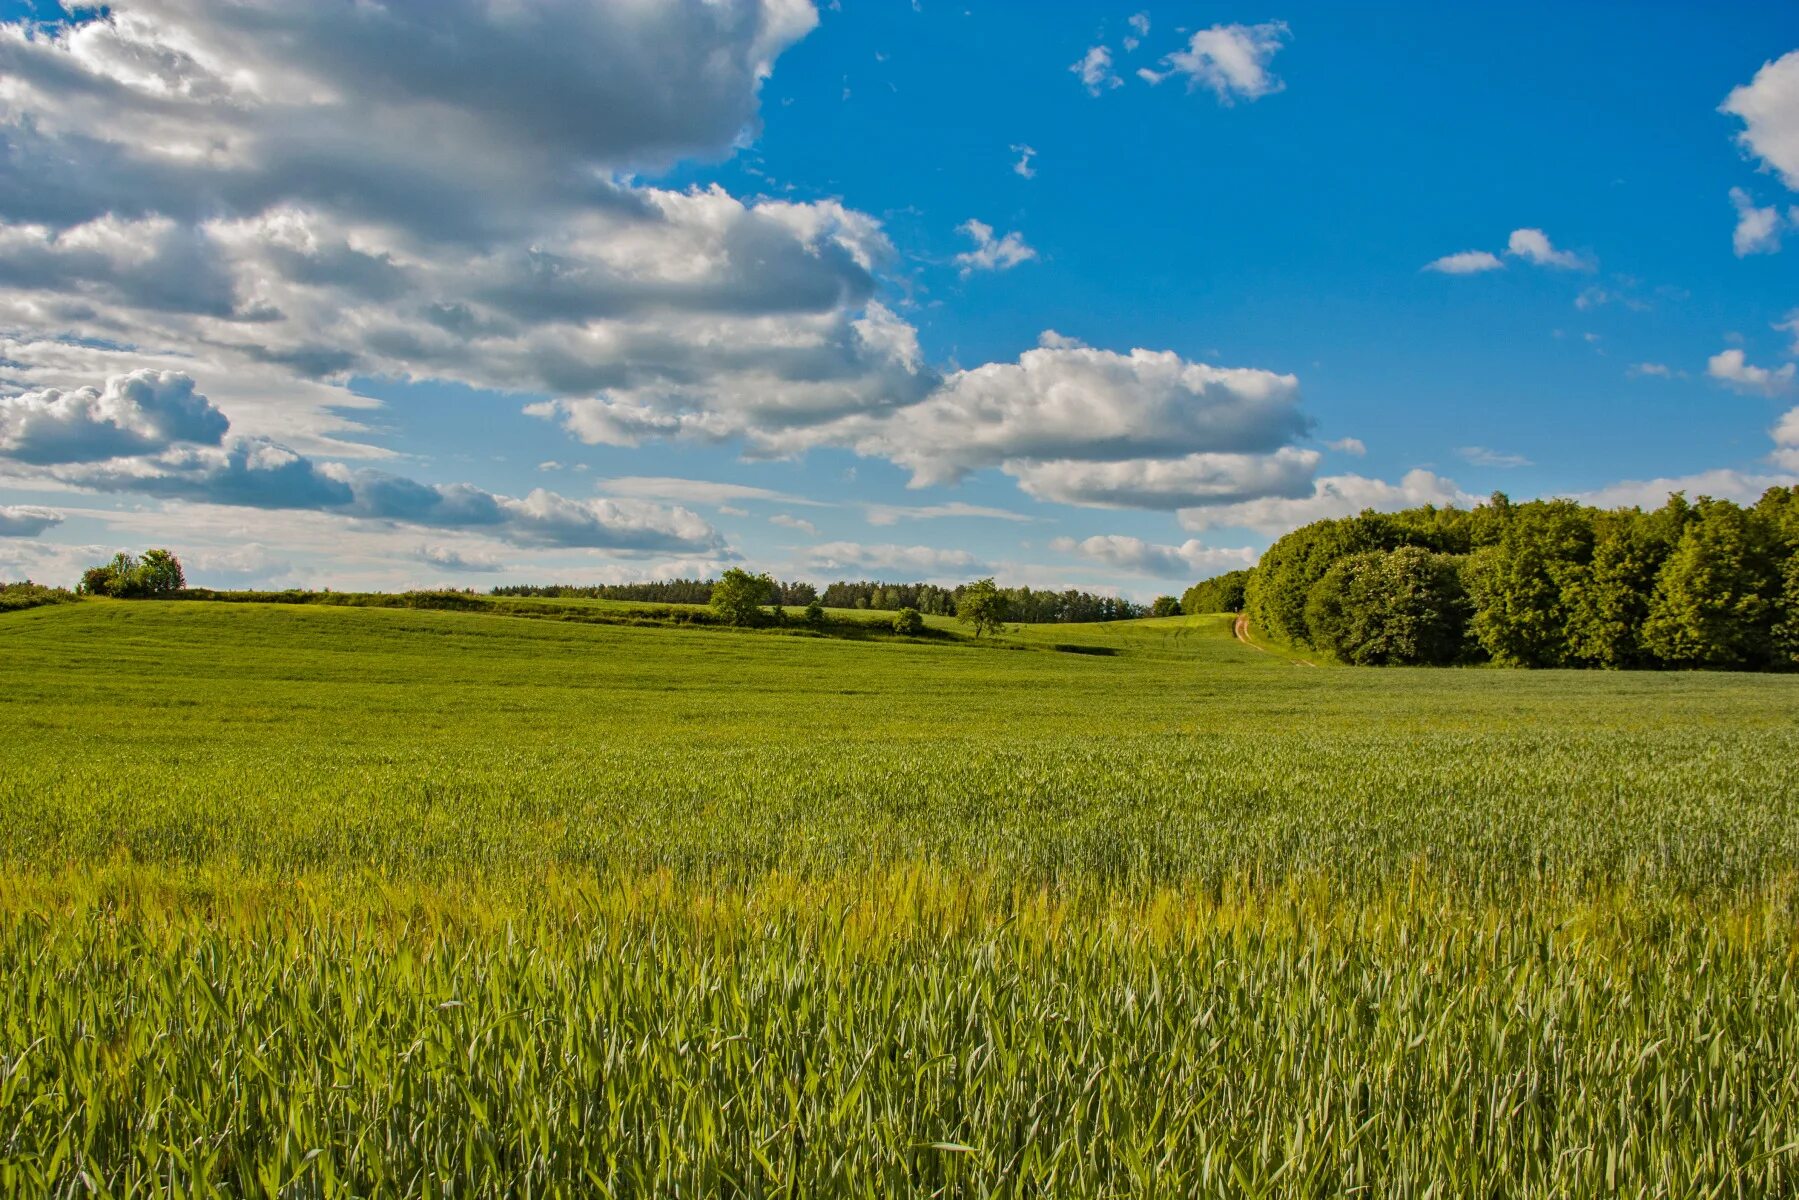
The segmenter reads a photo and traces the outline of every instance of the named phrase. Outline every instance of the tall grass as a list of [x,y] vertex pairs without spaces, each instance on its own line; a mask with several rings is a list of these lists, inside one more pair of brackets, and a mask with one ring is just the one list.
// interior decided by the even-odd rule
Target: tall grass
[[1254,653],[1208,619],[1015,634],[1019,646],[1098,645],[1111,657],[504,621],[460,613],[96,603],[10,615],[0,630],[0,1194],[363,1195],[1778,1195],[1799,1177],[1799,681],[1773,677],[1313,671]]

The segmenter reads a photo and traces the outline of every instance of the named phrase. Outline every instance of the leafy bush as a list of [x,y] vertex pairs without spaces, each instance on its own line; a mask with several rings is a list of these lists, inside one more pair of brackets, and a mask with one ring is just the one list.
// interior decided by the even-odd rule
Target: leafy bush
[[761,615],[761,608],[775,600],[775,583],[767,574],[752,574],[740,568],[731,568],[713,585],[710,603],[715,612],[727,623],[738,626],[749,626],[755,624]]
[[1314,644],[1346,662],[1358,665],[1411,665],[1448,663],[1460,656],[1465,640],[1467,601],[1456,558],[1409,546],[1388,552],[1370,551],[1339,560],[1311,590],[1305,613]]
[[893,619],[893,629],[895,633],[904,636],[919,636],[925,631],[925,624],[922,616],[915,608],[905,607],[898,610]]
[[47,587],[27,580],[15,583],[0,583],[0,612],[20,610],[75,601],[79,597],[66,589]]
[[1172,596],[1164,595],[1156,598],[1151,607],[1150,615],[1154,617],[1167,617],[1181,615],[1182,611],[1182,606],[1179,600]]
[[95,566],[85,571],[78,589],[82,594],[107,596],[124,599],[167,598],[185,588],[185,575],[180,561],[171,551],[164,549],[149,549],[141,559],[120,551],[109,563]]

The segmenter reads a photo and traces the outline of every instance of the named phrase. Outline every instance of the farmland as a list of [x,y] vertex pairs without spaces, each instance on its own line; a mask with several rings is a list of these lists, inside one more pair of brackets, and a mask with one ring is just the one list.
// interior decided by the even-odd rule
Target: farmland
[[1019,629],[1000,643],[853,639],[383,608],[91,601],[0,616],[0,1189],[29,1192],[362,1194],[406,1189],[474,1194],[1264,1194],[1763,1195],[1789,1189],[1799,1171],[1799,678],[1772,675],[1309,668],[1236,642],[1224,615]]

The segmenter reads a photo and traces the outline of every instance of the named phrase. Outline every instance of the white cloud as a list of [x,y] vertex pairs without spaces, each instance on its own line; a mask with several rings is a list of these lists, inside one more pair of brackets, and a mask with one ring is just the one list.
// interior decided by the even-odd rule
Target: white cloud
[[1006,469],[1027,493],[1039,499],[1075,505],[1173,510],[1215,504],[1230,504],[1266,496],[1300,497],[1309,493],[1319,456],[1317,451],[1285,446],[1272,454],[1197,453],[1170,459],[1139,458],[1112,462],[1088,462],[1065,460],[1008,464]]
[[1791,475],[1760,475],[1728,469],[1715,469],[1688,475],[1637,481],[1623,481],[1588,492],[1574,493],[1571,498],[1601,508],[1636,507],[1648,510],[1660,507],[1672,492],[1684,492],[1690,498],[1705,496],[1752,504],[1768,487],[1799,485],[1799,478]]
[[1774,324],[1773,329],[1790,333],[1794,339],[1790,354],[1799,355],[1799,308],[1786,315],[1784,322]]
[[1474,466],[1507,469],[1533,465],[1529,459],[1521,455],[1496,451],[1478,446],[1460,447],[1455,453]]
[[1026,179],[1033,179],[1037,172],[1031,163],[1037,152],[1031,146],[1023,144],[1015,144],[1010,147],[1010,151],[1020,156],[1013,167],[1014,173]]
[[872,504],[866,506],[865,511],[868,524],[876,526],[891,526],[903,520],[919,520],[952,518],[985,519],[1024,523],[1034,522],[1038,518],[1006,509],[975,505],[957,501],[942,504],[911,506]]
[[1729,196],[1738,217],[1733,236],[1733,248],[1737,257],[1777,252],[1780,247],[1784,222],[1776,207],[1757,207],[1749,193],[1739,187],[1732,187]]
[[1147,36],[1150,31],[1151,23],[1147,12],[1139,12],[1129,17],[1126,23],[1132,32],[1123,39],[1123,45],[1127,51],[1135,50],[1143,38]]
[[1042,346],[1022,353],[1017,363],[992,363],[952,375],[925,401],[862,430],[853,443],[862,454],[882,456],[913,471],[913,485],[953,482],[972,469],[997,465],[1015,474],[1032,464],[1058,461],[1115,462],[1139,458],[1177,458],[1192,454],[1272,454],[1308,428],[1298,408],[1298,381],[1294,377],[1256,369],[1216,367],[1186,360],[1171,352],[1136,349],[1126,354],[1084,347]]
[[1590,269],[1590,263],[1572,252],[1557,250],[1542,229],[1522,228],[1513,231],[1508,240],[1507,253],[1538,266],[1583,270]]
[[975,243],[975,249],[956,255],[954,261],[965,275],[977,270],[1006,270],[1037,257],[1036,251],[1026,244],[1021,234],[1014,230],[995,240],[993,227],[977,220],[971,219],[958,226],[958,231],[970,237]]
[[818,532],[817,528],[809,521],[783,513],[774,515],[769,518],[769,523],[776,526],[803,532],[809,535],[816,536]]
[[1214,507],[1187,509],[1178,514],[1183,527],[1196,532],[1212,528],[1239,527],[1274,536],[1315,520],[1352,515],[1366,509],[1393,511],[1426,504],[1468,506],[1477,500],[1447,479],[1421,468],[1408,472],[1398,485],[1353,474],[1323,477],[1314,481],[1312,495],[1297,499],[1273,497]]
[[1260,556],[1249,548],[1210,548],[1195,538],[1177,546],[1151,543],[1133,536],[1117,535],[1096,535],[1079,541],[1066,537],[1053,540],[1050,548],[1063,553],[1073,553],[1118,569],[1160,578],[1187,579],[1253,566]]
[[1763,65],[1750,83],[1733,89],[1719,110],[1740,117],[1746,126],[1738,135],[1738,143],[1779,175],[1789,189],[1799,191],[1799,49]]
[[1736,390],[1772,396],[1787,392],[1793,385],[1796,371],[1795,364],[1787,363],[1776,369],[1765,368],[1748,363],[1743,349],[1732,347],[1710,357],[1706,373],[1712,378]]
[[85,462],[160,451],[178,443],[219,444],[229,425],[227,418],[194,388],[194,381],[183,373],[142,370],[109,378],[103,387],[86,387],[68,391],[48,389],[0,399],[0,456],[30,465]]
[[1771,432],[1776,447],[1771,456],[1772,461],[1785,470],[1799,473],[1799,406],[1784,413]]
[[0,537],[13,537],[34,538],[62,522],[64,518],[62,514],[54,510],[36,506],[0,506]]
[[963,580],[981,564],[968,551],[940,549],[924,545],[866,544],[847,541],[836,541],[811,547],[804,551],[801,560],[805,569],[822,572],[898,572],[921,577],[924,581],[940,582],[946,579]]
[[1327,449],[1359,457],[1365,456],[1367,451],[1365,443],[1360,439],[1352,437],[1347,437],[1326,442]]
[[1425,265],[1424,270],[1454,275],[1464,275],[1504,269],[1503,261],[1488,251],[1465,251],[1444,256]]
[[1627,375],[1634,377],[1653,377],[1667,379],[1673,377],[1674,373],[1670,367],[1665,364],[1650,362],[1641,362],[1633,365],[1627,369]]
[[816,507],[829,507],[825,503],[773,489],[714,481],[670,477],[622,476],[596,481],[596,490],[611,495],[642,499],[669,500],[690,504],[719,505],[731,502],[763,502]]
[[420,546],[416,553],[416,561],[447,571],[463,573],[496,573],[506,569],[505,563],[496,556],[462,550],[442,543]]
[[1098,97],[1103,91],[1121,86],[1123,82],[1114,71],[1111,51],[1101,44],[1090,48],[1069,70],[1078,75],[1082,84],[1092,96]]
[[1189,91],[1202,85],[1212,90],[1221,104],[1230,105],[1239,99],[1252,101],[1284,89],[1284,83],[1269,72],[1269,64],[1290,33],[1284,21],[1247,26],[1238,24],[1216,26],[1193,33],[1187,48],[1162,58],[1162,73],[1143,69],[1137,73],[1152,85],[1175,75],[1186,76]]

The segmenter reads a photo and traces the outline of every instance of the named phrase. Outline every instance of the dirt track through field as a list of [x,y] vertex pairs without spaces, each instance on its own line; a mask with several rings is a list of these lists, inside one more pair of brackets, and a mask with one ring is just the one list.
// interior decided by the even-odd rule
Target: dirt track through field
[[[1242,643],[1264,653],[1273,653],[1254,642],[1249,635],[1249,620],[1246,613],[1240,613],[1236,616],[1233,629],[1235,636]],[[1315,663],[1302,659],[1298,659],[1296,664],[1312,667],[1317,667]]]

